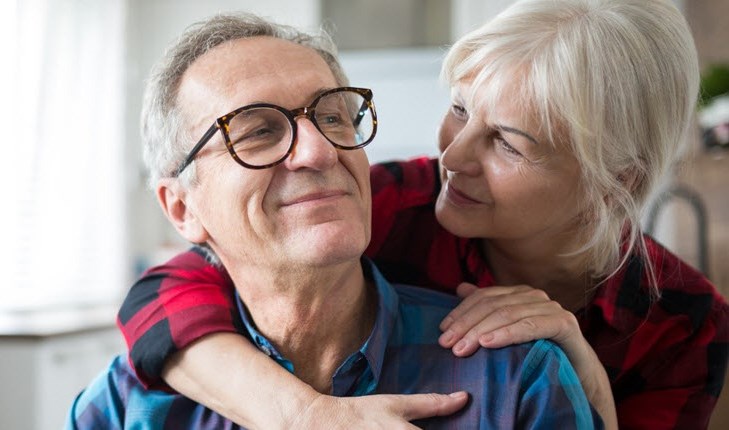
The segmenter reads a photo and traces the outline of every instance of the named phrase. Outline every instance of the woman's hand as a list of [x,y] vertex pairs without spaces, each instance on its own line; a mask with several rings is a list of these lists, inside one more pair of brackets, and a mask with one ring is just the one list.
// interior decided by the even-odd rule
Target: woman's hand
[[439,340],[441,346],[452,349],[456,356],[470,356],[480,347],[494,348],[546,338],[553,340],[565,349],[574,349],[579,355],[578,338],[584,341],[576,317],[557,302],[550,299],[545,292],[525,285],[509,287],[492,287],[480,289],[471,284],[463,283],[457,289],[457,294],[465,299],[445,317],[440,326],[443,333]]
[[454,354],[461,357],[473,354],[479,347],[494,348],[541,339],[549,339],[560,345],[573,365],[589,400],[601,416],[607,429],[617,428],[616,410],[607,373],[597,355],[582,334],[575,315],[550,298],[544,291],[523,285],[510,287],[492,287],[480,289],[471,284],[463,283],[458,287],[457,294],[465,299],[445,317],[440,326],[443,333],[439,340],[441,346],[452,349]]
[[308,407],[296,414],[296,418],[285,428],[298,429],[316,429],[320,428],[333,429],[418,429],[409,421],[437,416],[447,416],[461,409],[467,402],[468,394],[464,392],[457,392],[449,395],[442,394],[380,395],[376,395],[356,397],[336,397],[319,394]]

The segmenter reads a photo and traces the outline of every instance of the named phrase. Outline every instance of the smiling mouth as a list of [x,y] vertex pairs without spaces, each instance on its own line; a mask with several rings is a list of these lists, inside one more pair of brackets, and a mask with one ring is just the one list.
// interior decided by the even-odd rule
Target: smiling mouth
[[337,199],[345,196],[348,194],[346,192],[338,190],[334,190],[332,191],[325,191],[306,194],[285,202],[280,206],[285,207],[309,203],[326,203]]
[[457,206],[469,206],[482,204],[483,203],[472,198],[450,184],[448,181],[445,185],[445,197],[452,203]]

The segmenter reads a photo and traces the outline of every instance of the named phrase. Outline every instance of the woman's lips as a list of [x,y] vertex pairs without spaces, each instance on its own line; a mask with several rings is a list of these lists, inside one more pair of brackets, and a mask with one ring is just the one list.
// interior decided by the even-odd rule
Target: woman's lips
[[448,200],[454,204],[458,206],[469,206],[482,204],[482,202],[472,198],[455,187],[449,182],[447,182],[445,188],[445,194]]

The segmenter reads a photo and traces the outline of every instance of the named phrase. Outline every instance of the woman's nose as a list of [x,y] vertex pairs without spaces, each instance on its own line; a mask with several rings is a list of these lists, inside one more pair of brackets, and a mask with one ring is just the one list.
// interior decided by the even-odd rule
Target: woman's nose
[[477,158],[482,151],[478,151],[477,145],[483,144],[480,134],[471,128],[467,126],[456,132],[451,134],[447,141],[441,140],[440,145],[441,152],[440,159],[441,164],[446,170],[471,175],[476,175],[480,173],[480,160]]

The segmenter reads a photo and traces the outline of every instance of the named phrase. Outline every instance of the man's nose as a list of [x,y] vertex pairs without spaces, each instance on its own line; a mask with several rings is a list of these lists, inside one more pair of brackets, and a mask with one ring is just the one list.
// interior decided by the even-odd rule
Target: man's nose
[[287,168],[293,170],[304,168],[309,168],[317,170],[325,170],[334,166],[338,160],[337,150],[325,137],[317,128],[311,120],[305,116],[296,117],[297,133],[292,152],[285,162]]

